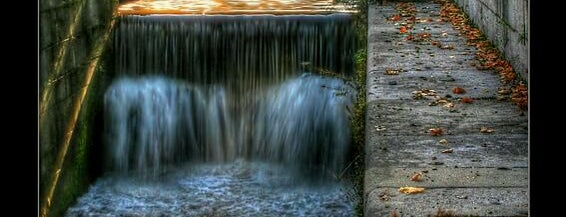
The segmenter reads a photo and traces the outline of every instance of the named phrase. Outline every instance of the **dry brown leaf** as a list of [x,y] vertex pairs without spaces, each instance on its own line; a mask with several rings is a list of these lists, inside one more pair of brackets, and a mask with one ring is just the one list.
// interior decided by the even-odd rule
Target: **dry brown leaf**
[[438,41],[432,41],[431,44],[432,46],[436,46],[440,47],[441,45],[442,44]]
[[451,102],[445,99],[440,99],[436,101],[439,105],[440,104],[450,103]]
[[416,173],[412,176],[411,176],[410,180],[413,181],[418,182],[422,181],[422,173]]
[[520,108],[524,110],[527,110],[528,108],[528,90],[526,86],[522,83],[520,83],[513,89],[513,93],[512,98],[513,102]]
[[439,136],[443,134],[443,130],[440,128],[433,128],[429,129],[430,134],[433,136]]
[[446,46],[442,46],[441,49],[447,49],[451,50],[455,48],[454,47],[453,45],[444,45]]
[[399,190],[399,192],[407,194],[412,194],[423,193],[425,189],[426,188],[413,187],[400,187]]
[[460,99],[460,102],[465,103],[473,103],[474,100],[472,98],[468,97],[464,97]]
[[511,92],[511,90],[504,88],[499,90],[498,89],[498,94],[505,95],[509,95]]
[[449,148],[451,149],[446,149],[440,152],[443,153],[453,153],[453,148]]
[[430,96],[432,97],[437,96],[436,92],[435,90],[427,89],[420,89],[422,90],[414,91],[412,92],[414,100],[415,99],[421,99],[426,97],[424,96]]
[[391,217],[398,217],[398,215],[396,211],[397,210],[392,210],[391,215]]
[[407,32],[407,28],[405,26],[401,26],[399,30],[400,33],[402,34]]
[[441,98],[439,99],[438,99],[435,101],[429,103],[428,105],[431,106],[435,106],[441,104],[446,105],[444,104],[451,103],[450,101],[445,98]]
[[379,193],[378,196],[381,200],[388,201],[392,198],[391,197],[388,191],[386,190],[384,191]]
[[387,19],[391,21],[396,21],[400,20],[401,16],[398,14],[397,14],[389,18]]
[[481,127],[480,130],[481,133],[493,133],[495,130],[491,128],[485,127]]
[[463,94],[467,92],[463,89],[464,88],[459,87],[456,87],[452,89],[452,92],[455,94]]
[[453,108],[454,106],[454,104],[449,102],[450,103],[446,103],[442,106],[445,108]]
[[394,69],[388,68],[385,70],[385,74],[388,75],[397,75],[403,70],[399,69]]
[[448,140],[444,139],[443,139],[439,141],[439,143],[444,145],[448,144]]

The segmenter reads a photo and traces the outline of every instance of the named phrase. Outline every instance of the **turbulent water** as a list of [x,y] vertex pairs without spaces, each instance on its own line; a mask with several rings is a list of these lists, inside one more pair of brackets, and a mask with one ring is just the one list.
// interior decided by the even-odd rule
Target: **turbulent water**
[[[77,203],[67,211],[67,216],[303,216],[351,216],[356,199],[350,185],[340,180],[342,173],[347,167],[346,160],[350,138],[350,117],[349,108],[353,102],[355,94],[353,87],[342,79],[305,74],[255,94],[256,99],[248,105],[227,96],[222,87],[196,85],[161,77],[122,78],[116,81],[108,90],[105,99],[107,117],[108,161],[112,172],[97,181]],[[231,110],[229,105],[235,103],[247,108],[243,110]]]
[[[107,153],[111,168],[124,173],[135,171],[145,176],[155,177],[166,170],[167,166],[184,161],[201,162],[230,162],[237,158],[253,160],[265,160],[286,165],[295,171],[317,172],[317,176],[333,174],[337,175],[344,169],[350,138],[350,112],[355,94],[354,88],[342,79],[305,74],[257,93],[252,93],[256,99],[252,101],[240,101],[238,97],[231,98],[222,87],[197,85],[161,77],[123,78],[111,85],[105,97],[107,134]],[[246,109],[231,109],[237,107]]]
[[67,216],[351,216],[356,198],[352,196],[352,187],[341,180],[348,169],[351,134],[351,109],[356,99],[355,87],[351,83],[355,39],[350,16],[342,14],[329,15],[289,16],[126,16],[119,19],[114,38],[115,71],[118,77],[108,88],[104,98],[105,110],[105,173],[74,206],[67,211]]
[[148,181],[132,177],[124,178],[112,176],[102,178],[93,185],[85,195],[78,200],[77,204],[67,211],[67,216],[219,216],[353,216],[354,193],[349,185],[340,183],[331,183],[315,186],[298,182],[283,167],[269,163],[249,162],[239,160],[230,164],[202,164],[181,166],[170,172],[160,181]]

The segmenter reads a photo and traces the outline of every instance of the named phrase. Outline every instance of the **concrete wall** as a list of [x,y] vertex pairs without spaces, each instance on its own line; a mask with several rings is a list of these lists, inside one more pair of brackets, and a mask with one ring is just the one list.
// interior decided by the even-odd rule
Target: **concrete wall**
[[507,60],[511,63],[517,74],[525,80],[528,78],[528,61],[529,33],[529,0],[454,0],[470,17],[486,35],[491,42],[504,54]]
[[[56,165],[59,151],[63,150],[64,138],[67,133],[72,136],[63,163],[53,196],[50,200],[49,216],[61,216],[68,206],[72,204],[77,197],[86,190],[91,181],[97,176],[98,166],[97,160],[91,160],[100,154],[101,144],[100,140],[102,99],[104,89],[112,75],[107,71],[109,59],[94,49],[100,49],[101,39],[108,31],[112,18],[112,14],[117,4],[118,0],[40,0],[39,13],[40,42],[39,46],[40,58],[39,80],[40,96],[39,102],[40,110],[39,119],[40,195],[40,206],[45,207],[48,190],[52,184],[52,179],[58,167]],[[90,85],[85,85],[89,67],[94,61],[98,61]],[[74,122],[71,118],[74,110],[80,106],[78,121]],[[85,99],[79,104],[83,88],[89,88]],[[73,132],[66,132],[71,128]]]

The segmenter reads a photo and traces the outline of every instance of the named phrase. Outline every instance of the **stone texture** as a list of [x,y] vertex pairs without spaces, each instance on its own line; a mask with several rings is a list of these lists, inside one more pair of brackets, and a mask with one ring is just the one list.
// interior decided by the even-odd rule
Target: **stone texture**
[[523,79],[527,80],[528,76],[529,19],[529,0],[502,1],[498,0],[454,0],[462,8],[484,33],[487,37],[504,55],[510,62],[515,70]]
[[96,176],[93,172],[97,166],[88,163],[88,156],[92,157],[100,148],[100,143],[94,134],[102,129],[95,114],[101,111],[103,87],[112,75],[103,65],[109,63],[104,60],[100,61],[89,87],[84,86],[88,65],[97,57],[93,55],[93,51],[110,23],[114,9],[118,2],[117,0],[42,0],[39,4],[39,55],[39,91],[39,103],[40,107],[39,120],[39,142],[40,206],[45,205],[45,196],[51,184],[53,175],[56,171],[55,163],[62,146],[73,111],[78,98],[84,88],[89,88],[77,122],[72,133],[72,137],[63,166],[59,180],[52,199],[49,216],[60,216],[69,204],[85,190],[92,178]]

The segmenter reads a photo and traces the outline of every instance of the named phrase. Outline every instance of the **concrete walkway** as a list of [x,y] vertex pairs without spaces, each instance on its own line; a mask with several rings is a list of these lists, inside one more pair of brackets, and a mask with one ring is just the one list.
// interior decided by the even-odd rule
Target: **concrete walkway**
[[[393,211],[399,216],[436,216],[439,211],[451,212],[457,216],[528,216],[528,122],[527,113],[518,109],[513,103],[506,101],[497,101],[499,82],[499,76],[492,71],[481,71],[470,65],[474,62],[475,48],[467,46],[463,37],[447,22],[440,22],[440,5],[430,2],[418,2],[413,36],[420,33],[431,33],[431,37],[421,42],[406,41],[406,34],[399,34],[400,23],[405,19],[393,22],[386,19],[399,13],[396,9],[396,3],[388,3],[382,6],[371,5],[369,9],[367,98],[368,102],[366,128],[365,216],[392,216]],[[398,189],[405,186],[424,187],[425,191],[419,194],[402,194]],[[439,136],[432,136],[428,129],[439,127],[444,132]],[[455,94],[451,91],[455,86],[465,89],[466,94]],[[474,99],[473,104],[461,103],[458,98],[469,97]],[[418,182],[409,180],[416,173],[422,173],[422,181]],[[439,41],[447,50],[432,45],[430,41]],[[482,127],[494,130],[490,133],[479,131]],[[441,153],[448,149],[452,149],[452,153]],[[416,96],[422,93],[426,96]],[[444,97],[446,101],[438,100]]]

